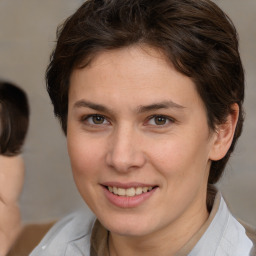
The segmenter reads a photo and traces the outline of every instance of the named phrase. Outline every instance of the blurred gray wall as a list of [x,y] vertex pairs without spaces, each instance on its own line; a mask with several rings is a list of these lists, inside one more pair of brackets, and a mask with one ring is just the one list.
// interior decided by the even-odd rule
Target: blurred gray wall
[[[45,89],[44,77],[45,69],[49,59],[50,52],[54,45],[56,27],[84,1],[77,0],[0,0],[0,78],[15,82],[27,91],[30,100],[31,110],[31,120],[29,133],[24,152],[26,164],[26,173],[25,184],[21,198],[22,217],[25,222],[44,221],[61,217],[83,204],[77,192],[71,174],[66,148],[65,139],[57,122],[53,115],[51,105]],[[247,114],[243,134],[228,166],[220,186],[224,196],[227,200],[230,207],[235,215],[256,226],[256,98],[256,0],[216,0],[215,2],[225,10],[234,22],[240,35],[240,49],[246,73],[246,97],[245,106]]]

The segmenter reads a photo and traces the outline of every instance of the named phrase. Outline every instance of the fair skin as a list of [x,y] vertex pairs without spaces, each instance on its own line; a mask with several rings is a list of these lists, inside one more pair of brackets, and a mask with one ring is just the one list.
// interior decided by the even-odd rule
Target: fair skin
[[146,255],[174,255],[200,228],[208,217],[206,202],[207,181],[211,162],[224,156],[231,142],[237,118],[237,114],[230,118],[229,124],[214,132],[209,129],[204,105],[191,79],[176,71],[171,64],[166,61],[160,51],[147,47],[132,46],[128,48],[102,52],[95,57],[90,65],[82,69],[74,69],[70,81],[67,133],[68,149],[74,177],[79,191],[85,201],[101,222],[110,232],[109,244],[111,256]]
[[9,250],[17,237],[22,228],[21,221],[20,211],[18,201],[20,194],[22,190],[24,179],[24,163],[22,158],[20,155],[11,157],[0,155],[0,218],[0,255],[6,255]]

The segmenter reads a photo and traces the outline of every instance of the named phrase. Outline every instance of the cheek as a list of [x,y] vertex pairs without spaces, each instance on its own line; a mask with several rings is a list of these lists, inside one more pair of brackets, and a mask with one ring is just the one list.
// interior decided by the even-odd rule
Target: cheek
[[191,150],[187,147],[190,145],[188,145],[177,138],[173,139],[168,139],[164,142],[159,143],[153,147],[151,147],[151,149],[150,153],[155,164],[162,168],[164,172],[170,173],[170,174],[176,170],[180,167],[185,165],[189,160],[192,156],[192,152],[188,152]]
[[98,168],[99,160],[102,156],[100,148],[96,143],[92,143],[91,144],[90,139],[83,138],[82,136],[77,135],[71,136],[71,135],[67,137],[68,143],[68,151],[70,159],[72,169],[74,176],[74,177],[78,177],[78,178],[82,176],[91,179],[91,175],[96,172]]
[[198,194],[203,195],[207,181],[209,165],[208,166],[207,147],[205,143],[200,143],[195,140],[192,144],[188,138],[183,137],[183,138],[178,139],[167,142],[160,147],[151,152],[154,156],[153,164],[155,169],[160,173],[163,178],[162,180],[162,187],[166,196],[159,201],[159,204],[167,205],[168,211],[173,212],[173,204],[178,211],[180,211],[189,205],[196,198]]
[[206,140],[199,137],[194,137],[184,136],[180,137],[176,136],[176,137],[165,141],[164,143],[159,144],[154,147],[151,147],[151,155],[152,163],[162,174],[164,176],[171,179],[171,181],[176,182],[175,178],[179,179],[182,182],[187,179],[189,183],[189,178],[193,178],[199,177],[203,175],[206,169],[208,161],[208,145]]
[[90,140],[86,140],[73,136],[68,138],[68,151],[70,159],[73,176],[78,190],[80,194],[89,207],[94,210],[95,192],[98,186],[100,173],[103,168],[99,160],[101,157],[101,152],[98,147],[95,143],[90,143]]

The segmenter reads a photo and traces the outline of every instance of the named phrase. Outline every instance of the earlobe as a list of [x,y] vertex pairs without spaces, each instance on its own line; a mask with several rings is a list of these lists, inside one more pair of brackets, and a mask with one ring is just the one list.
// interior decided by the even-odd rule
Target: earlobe
[[232,143],[237,123],[239,115],[239,108],[238,104],[234,103],[231,107],[231,113],[227,116],[226,121],[225,123],[218,125],[214,135],[214,139],[212,147],[209,158],[214,161],[217,161],[221,159],[225,156],[229,149]]

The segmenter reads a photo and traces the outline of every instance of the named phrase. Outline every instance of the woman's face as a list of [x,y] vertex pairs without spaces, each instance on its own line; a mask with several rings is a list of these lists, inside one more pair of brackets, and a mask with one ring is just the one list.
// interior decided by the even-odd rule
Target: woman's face
[[206,195],[207,181],[215,138],[215,133],[210,132],[204,105],[196,90],[195,86],[191,79],[176,71],[164,58],[160,52],[151,48],[141,47],[132,47],[100,53],[87,68],[73,70],[70,82],[67,137],[68,149],[75,181],[79,191],[85,201],[105,227],[116,234],[132,236],[141,236],[157,233],[158,231],[171,229],[179,223],[190,220],[206,212]]

